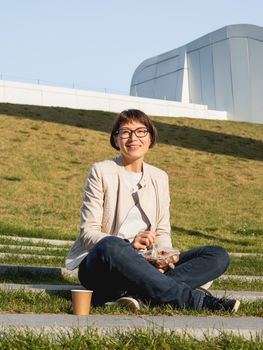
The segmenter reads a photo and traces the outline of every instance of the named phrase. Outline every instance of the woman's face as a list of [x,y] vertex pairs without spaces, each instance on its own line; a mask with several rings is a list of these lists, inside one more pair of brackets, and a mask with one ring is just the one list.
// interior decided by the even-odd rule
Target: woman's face
[[[137,137],[134,132],[126,135],[130,136],[127,138],[122,138],[121,134],[117,135],[115,140],[116,144],[120,149],[120,152],[125,162],[131,163],[132,162],[144,159],[144,156],[147,152],[151,143],[151,137],[150,133],[143,137]],[[141,131],[147,129],[145,125],[138,121],[134,120],[129,123],[121,125],[120,129],[122,130],[133,131],[139,128],[142,134],[144,133]]]

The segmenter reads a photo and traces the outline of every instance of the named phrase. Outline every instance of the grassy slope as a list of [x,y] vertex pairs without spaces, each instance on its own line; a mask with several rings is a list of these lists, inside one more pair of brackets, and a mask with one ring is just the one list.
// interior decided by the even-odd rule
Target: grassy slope
[[[263,252],[263,221],[262,217],[263,207],[262,177],[263,171],[263,125],[244,123],[200,120],[183,118],[165,118],[155,117],[154,120],[159,132],[159,143],[147,156],[147,161],[167,171],[170,178],[171,202],[171,219],[175,244],[182,249],[202,244],[220,244],[233,251],[254,251]],[[79,213],[83,185],[88,168],[93,162],[114,156],[116,152],[109,147],[108,140],[114,114],[102,112],[2,104],[0,108],[0,232],[5,233],[37,236],[74,238],[78,231]]]

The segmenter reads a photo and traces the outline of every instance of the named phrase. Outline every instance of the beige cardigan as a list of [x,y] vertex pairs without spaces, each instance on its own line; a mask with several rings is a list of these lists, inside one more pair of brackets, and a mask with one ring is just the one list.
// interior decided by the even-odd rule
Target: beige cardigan
[[[129,190],[123,175],[124,169],[122,163],[121,156],[116,158],[96,163],[92,166],[86,181],[83,198],[83,202],[81,210],[80,233],[78,237],[70,250],[66,260],[66,267],[70,270],[76,268],[95,244],[101,239],[109,235],[113,235],[118,236],[119,230],[127,215],[135,203],[134,197]],[[151,230],[155,231],[157,236],[157,243],[159,247],[172,247],[170,232],[170,222],[169,207],[170,201],[168,179],[167,175],[164,171],[143,162],[143,175],[139,184],[140,188],[137,193],[137,200],[149,221],[151,226]]]

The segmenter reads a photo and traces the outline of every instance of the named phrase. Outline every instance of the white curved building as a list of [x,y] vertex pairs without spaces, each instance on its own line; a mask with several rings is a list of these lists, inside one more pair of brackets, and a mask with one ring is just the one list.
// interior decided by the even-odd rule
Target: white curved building
[[224,27],[195,40],[183,46],[143,61],[133,73],[129,95],[189,103],[207,105],[210,110],[227,111],[228,119],[242,121],[263,123],[263,27],[246,24],[239,24]]

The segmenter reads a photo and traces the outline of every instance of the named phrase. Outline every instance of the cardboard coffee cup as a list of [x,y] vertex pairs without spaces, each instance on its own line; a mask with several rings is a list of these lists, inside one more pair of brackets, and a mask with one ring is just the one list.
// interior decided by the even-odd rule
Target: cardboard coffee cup
[[91,301],[93,291],[91,290],[71,290],[72,298],[73,310],[73,314],[81,316],[89,315],[90,311]]

